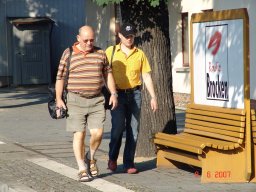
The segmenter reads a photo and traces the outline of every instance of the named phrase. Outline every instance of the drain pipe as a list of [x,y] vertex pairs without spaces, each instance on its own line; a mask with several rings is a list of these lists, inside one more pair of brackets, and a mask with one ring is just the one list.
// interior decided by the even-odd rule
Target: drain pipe
[[[6,35],[5,33],[6,39],[6,54],[7,70],[7,83],[9,88],[10,86],[10,81],[9,66],[10,68],[9,60],[9,56],[8,43],[8,39],[7,41],[8,35],[8,24],[7,17],[6,17],[5,22],[5,31]],[[8,16],[7,15],[7,0],[5,0],[5,16]]]

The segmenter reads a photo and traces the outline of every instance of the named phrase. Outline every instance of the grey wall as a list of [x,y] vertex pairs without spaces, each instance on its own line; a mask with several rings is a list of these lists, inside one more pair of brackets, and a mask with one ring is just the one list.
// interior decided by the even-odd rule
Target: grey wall
[[55,21],[52,32],[51,59],[51,64],[53,73],[55,73],[55,70],[58,64],[58,61],[64,49],[75,41],[75,36],[79,27],[84,24],[85,16],[85,0],[76,0],[76,4],[72,1],[68,0],[0,0],[0,23],[1,27],[0,36],[0,76],[11,75],[12,71],[12,67],[10,63],[8,68],[7,51],[13,51],[10,50],[6,40],[6,17],[42,17],[47,16]]
[[[96,35],[102,33],[102,31],[105,31],[104,39],[99,44],[105,48],[108,41],[109,43],[109,28],[110,16],[109,12],[112,9],[106,8],[102,8],[97,6],[90,0],[76,0],[75,2],[70,0],[0,0],[0,88],[1,86],[1,78],[3,84],[3,79],[7,76],[12,76],[12,69],[11,62],[8,62],[8,51],[11,51],[7,41],[7,17],[48,17],[55,21],[52,32],[51,41],[52,42],[51,49],[51,64],[54,78],[60,57],[64,49],[76,41],[76,35],[79,27],[85,24],[97,26],[98,25],[94,25],[99,22],[99,17],[104,19],[106,21],[100,21],[102,27],[104,23],[105,28],[101,28],[101,33],[97,28]],[[87,20],[88,14],[85,10],[90,10],[89,21]],[[102,16],[102,14],[106,14],[106,16]]]
[[48,17],[55,21],[52,31],[51,40],[51,63],[52,79],[55,79],[55,76],[61,54],[65,48],[71,45],[76,41],[76,37],[79,27],[86,24],[94,27],[96,34],[96,45],[105,48],[109,45],[113,44],[114,31],[113,26],[114,10],[112,5],[103,8],[98,6],[91,0],[77,0],[73,1],[69,0],[0,0],[0,87],[5,83],[10,83],[6,80],[9,75],[12,80],[12,65],[11,58],[8,59],[8,52],[13,51],[8,44],[7,37],[11,35],[7,33],[7,17]]

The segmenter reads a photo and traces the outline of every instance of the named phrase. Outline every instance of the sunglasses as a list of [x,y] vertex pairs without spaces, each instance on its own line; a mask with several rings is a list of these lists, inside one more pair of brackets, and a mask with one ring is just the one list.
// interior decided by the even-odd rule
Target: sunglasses
[[84,43],[89,43],[87,42],[93,43],[94,41],[94,39],[86,39],[82,40],[83,42]]

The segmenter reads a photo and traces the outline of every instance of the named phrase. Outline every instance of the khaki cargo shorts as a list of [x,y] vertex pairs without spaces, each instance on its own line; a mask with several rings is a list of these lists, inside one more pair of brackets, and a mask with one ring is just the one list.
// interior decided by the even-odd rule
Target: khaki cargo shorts
[[66,121],[66,130],[69,132],[80,132],[84,131],[87,127],[88,129],[103,128],[106,116],[106,112],[104,108],[104,104],[105,100],[103,95],[93,98],[89,99],[85,98],[82,97],[77,94],[69,92],[67,96],[67,101],[68,115],[69,115]]

